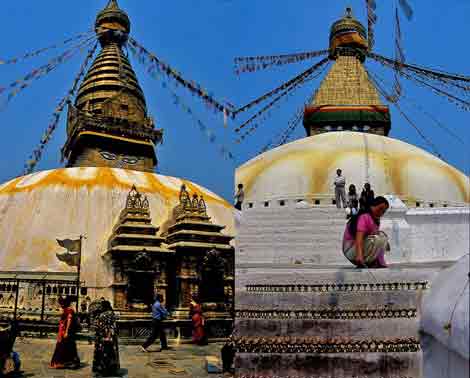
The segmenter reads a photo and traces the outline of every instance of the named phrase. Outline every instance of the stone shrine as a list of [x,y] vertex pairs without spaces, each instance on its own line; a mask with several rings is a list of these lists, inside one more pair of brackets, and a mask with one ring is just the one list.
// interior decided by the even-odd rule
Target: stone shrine
[[166,303],[168,283],[168,266],[175,253],[161,245],[166,240],[158,235],[159,227],[152,226],[148,199],[139,193],[134,185],[127,198],[126,205],[122,212],[109,240],[109,248],[105,257],[109,259],[112,265],[115,279],[113,285],[115,308],[121,310],[136,310],[147,311],[154,298],[155,293],[162,294]]

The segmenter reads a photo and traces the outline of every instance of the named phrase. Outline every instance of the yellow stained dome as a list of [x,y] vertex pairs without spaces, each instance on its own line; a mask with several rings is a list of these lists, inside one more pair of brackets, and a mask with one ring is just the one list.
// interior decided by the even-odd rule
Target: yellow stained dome
[[333,197],[333,182],[337,168],[341,168],[348,184],[355,184],[359,192],[365,182],[370,182],[377,195],[392,194],[399,196],[409,206],[414,207],[418,202],[420,206],[461,206],[470,203],[470,188],[469,177],[443,161],[421,149],[407,143],[391,138],[373,134],[353,132],[331,132],[304,138],[272,150],[256,157],[238,168],[236,172],[236,184],[240,183],[244,184],[246,201],[264,201],[272,199],[301,199],[306,197],[322,200],[320,204],[330,204]]
[[125,206],[127,196],[133,185],[149,199],[152,222],[155,226],[161,226],[160,232],[164,232],[174,207],[178,204],[181,185],[184,183],[191,194],[195,193],[202,195],[207,205],[207,210],[214,223],[226,225],[225,234],[235,234],[232,206],[223,199],[203,187],[182,179],[143,172],[111,168],[102,167],[98,168],[67,168],[40,172],[14,179],[0,186],[0,258],[2,271],[42,271],[67,272],[76,270],[59,261],[56,256],[56,252],[63,252],[57,244],[55,239],[76,238],[82,234],[86,236],[83,246],[82,277],[87,286],[106,286],[110,283],[112,273],[108,272],[101,255],[107,250],[107,243],[121,211]]

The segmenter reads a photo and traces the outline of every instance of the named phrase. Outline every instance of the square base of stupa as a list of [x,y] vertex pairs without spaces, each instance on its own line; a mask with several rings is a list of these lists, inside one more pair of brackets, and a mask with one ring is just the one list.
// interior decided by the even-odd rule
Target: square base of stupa
[[237,274],[235,338],[238,351],[235,362],[238,377],[314,377],[330,378],[375,377],[422,377],[422,356],[419,333],[420,304],[422,295],[430,286],[434,276],[451,262],[422,264],[397,264],[385,269],[358,269],[348,266],[304,266],[296,264],[259,267],[252,266],[238,267]]

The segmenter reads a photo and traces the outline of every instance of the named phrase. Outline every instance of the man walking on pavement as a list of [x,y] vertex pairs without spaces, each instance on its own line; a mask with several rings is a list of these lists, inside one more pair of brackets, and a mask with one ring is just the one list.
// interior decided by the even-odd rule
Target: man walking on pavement
[[[337,169],[336,174],[337,172],[337,176],[334,181],[335,193],[336,207],[338,208],[342,208],[340,207],[346,208],[347,204],[346,203],[346,195],[345,191],[346,181],[344,176],[342,176],[342,171],[341,169]],[[341,203],[342,201],[342,205],[341,207]]]
[[168,311],[165,308],[162,303],[163,301],[163,297],[161,294],[157,294],[156,299],[152,307],[152,332],[149,337],[141,347],[143,352],[148,352],[147,348],[154,343],[154,342],[159,336],[161,345],[161,350],[169,349],[165,332],[162,326],[162,321],[166,319],[169,315]]

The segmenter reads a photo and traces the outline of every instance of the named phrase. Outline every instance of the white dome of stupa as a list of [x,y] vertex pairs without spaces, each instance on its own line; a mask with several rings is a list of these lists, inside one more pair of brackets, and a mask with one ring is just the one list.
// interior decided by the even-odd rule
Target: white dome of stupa
[[245,190],[245,202],[289,199],[298,200],[306,198],[321,200],[321,204],[330,204],[334,196],[333,182],[338,168],[342,170],[348,184],[354,184],[359,192],[365,182],[369,182],[377,195],[393,194],[411,207],[420,206],[463,206],[470,202],[470,178],[440,159],[417,147],[396,139],[374,134],[344,131],[325,133],[301,139],[274,149],[260,155],[239,167],[236,172],[236,184],[243,183]]

